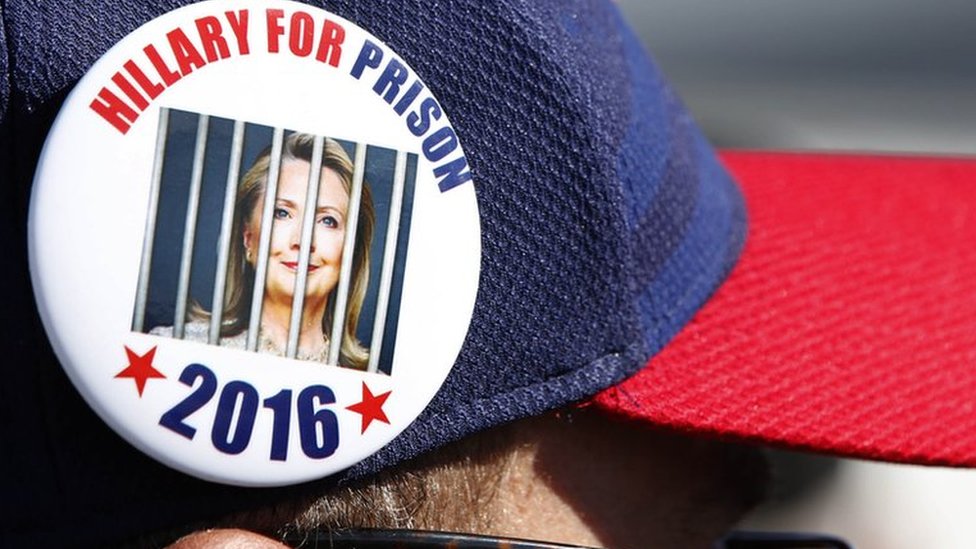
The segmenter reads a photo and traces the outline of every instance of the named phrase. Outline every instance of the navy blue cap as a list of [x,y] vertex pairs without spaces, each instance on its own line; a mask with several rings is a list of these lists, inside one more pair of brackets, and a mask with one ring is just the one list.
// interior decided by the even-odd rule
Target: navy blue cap
[[613,4],[606,1],[393,2],[328,1],[316,4],[365,28],[399,53],[438,97],[465,147],[481,212],[483,254],[480,287],[468,336],[448,380],[423,414],[393,442],[352,468],[324,480],[290,488],[248,489],[213,484],[178,473],[146,457],[109,430],[84,403],[61,370],[38,320],[27,271],[26,214],[32,177],[43,140],[65,95],[99,56],[130,31],[184,2],[82,0],[75,2],[11,3],[2,7],[0,100],[4,201],[8,256],[3,337],[6,379],[0,386],[3,514],[0,545],[104,543],[309,492],[350,479],[361,478],[478,431],[584,399],[638,371],[684,325],[732,268],[745,236],[745,215],[738,191]]

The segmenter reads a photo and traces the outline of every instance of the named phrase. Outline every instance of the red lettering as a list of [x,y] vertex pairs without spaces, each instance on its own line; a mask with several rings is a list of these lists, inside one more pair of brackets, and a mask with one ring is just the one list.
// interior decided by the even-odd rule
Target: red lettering
[[[246,55],[250,50],[248,40],[248,9],[224,12],[231,33],[226,33],[223,21],[217,16],[205,16],[193,21],[199,37],[199,43],[192,42],[182,28],[175,28],[165,34],[174,58],[168,61],[161,55],[156,45],[149,44],[142,49],[151,66],[151,70],[142,60],[129,59],[124,62],[121,69],[110,77],[114,87],[103,87],[89,105],[91,109],[124,135],[143,111],[168,88],[195,70],[200,69],[213,62],[231,57],[229,34],[234,36],[239,54]],[[277,21],[272,12],[277,11],[279,20],[283,14],[283,10],[269,10],[269,29],[274,29]],[[175,60],[176,68],[170,65]]]
[[249,46],[247,34],[248,22],[248,10],[239,10],[236,15],[231,11],[224,12],[238,45],[238,50],[241,55],[245,55],[249,54]]
[[338,67],[339,61],[342,53],[341,46],[345,37],[345,32],[343,27],[332,21],[326,20],[321,34],[319,46],[316,55],[316,59],[321,62],[326,62],[334,67]]
[[167,88],[182,78],[180,74],[170,69],[165,63],[154,46],[153,45],[149,45],[144,48],[144,51],[159,75]]
[[138,117],[138,113],[121,99],[106,88],[104,86],[99,92],[96,98],[91,102],[90,107],[92,109],[122,134],[126,134],[132,123],[134,123]]
[[284,32],[284,27],[280,25],[279,21],[284,15],[284,11],[279,9],[267,9],[267,16],[268,52],[275,53],[279,52],[279,46],[278,39]]
[[195,22],[207,61],[212,62],[230,57],[230,54],[227,42],[222,35],[222,27],[219,20],[213,16],[208,16],[195,20]]
[[314,21],[310,15],[304,12],[298,11],[292,15],[290,24],[289,41],[289,47],[294,54],[301,57],[307,57],[311,52],[313,47]]
[[202,68],[206,63],[203,58],[186,35],[181,29],[177,28],[167,33],[167,37],[182,75],[185,76],[189,74],[196,68]]
[[148,106],[148,102],[144,96],[119,72],[116,72],[111,79],[125,94],[136,106],[141,112]]
[[151,100],[159,96],[165,88],[161,84],[151,81],[140,68],[136,65],[134,61],[130,60],[123,65],[126,70]]

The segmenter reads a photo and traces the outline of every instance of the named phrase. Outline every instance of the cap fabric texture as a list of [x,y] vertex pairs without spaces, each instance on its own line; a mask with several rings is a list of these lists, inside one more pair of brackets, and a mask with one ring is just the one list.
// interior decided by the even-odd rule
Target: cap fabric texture
[[628,416],[697,433],[708,433],[858,457],[907,462],[964,466],[976,466],[976,417],[972,414],[976,382],[972,373],[976,358],[976,248],[976,164],[975,160],[755,153],[727,153],[723,159],[742,186],[748,205],[750,229],[742,259],[726,282],[680,334],[637,375],[596,397],[598,405]]
[[[0,391],[2,440],[13,441],[4,454],[2,544],[58,544],[69,531],[73,543],[95,544],[247,508],[370,474],[482,429],[588,398],[640,371],[629,380],[596,396],[596,405],[651,423],[690,431],[889,459],[959,464],[976,463],[976,436],[968,401],[973,337],[967,327],[976,310],[973,252],[966,248],[976,231],[976,162],[732,153],[724,159],[742,185],[746,200],[609,1],[357,2],[316,3],[372,32],[402,56],[440,100],[466,149],[481,212],[483,258],[478,300],[465,345],[446,383],[425,412],[400,437],[373,456],[337,476],[289,489],[246,489],[215,485],[171,471],[124,443],[86,407],[56,364],[31,300],[26,266],[8,271],[2,347],[12,356]],[[31,179],[44,137],[65,95],[97,58],[127,33],[183,1],[85,2],[6,3],[2,10],[0,105],[5,218],[12,265],[26,265],[26,213]],[[735,264],[746,239],[746,203],[751,224],[745,254],[728,283],[699,311]]]

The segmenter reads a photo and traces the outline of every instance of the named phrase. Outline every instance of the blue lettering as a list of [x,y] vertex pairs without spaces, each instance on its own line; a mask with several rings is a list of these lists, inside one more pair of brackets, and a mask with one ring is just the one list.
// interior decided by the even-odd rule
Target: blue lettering
[[364,44],[351,70],[351,75],[357,79],[361,77],[364,69],[368,66],[373,69],[378,68],[383,57],[383,52],[377,45],[367,39]]
[[458,142],[456,135],[452,128],[445,126],[428,136],[423,143],[423,151],[426,158],[432,162],[436,162],[442,159],[452,152],[457,148]]
[[[433,123],[444,116],[441,107],[433,97],[425,97],[416,108],[411,109],[424,89],[424,85],[412,75],[408,68],[396,58],[390,58],[372,85],[372,90],[392,107],[396,114],[405,118],[407,129],[416,137],[423,138],[422,147],[424,157],[432,163],[440,162],[459,149],[459,140],[454,130],[448,124],[431,132]],[[440,191],[445,192],[473,179],[466,159],[463,155],[443,163],[433,169]],[[349,74],[360,80],[366,69],[379,69],[383,63],[384,52],[379,45],[366,38]],[[277,451],[272,451],[273,457],[283,453],[281,448],[276,447]],[[304,448],[306,452],[316,453],[322,450]],[[414,78],[410,86],[406,87],[408,81]]]
[[[247,450],[254,430],[260,397],[256,388],[245,381],[234,380],[227,383],[221,390],[211,430],[211,443],[216,450],[231,455],[240,454]],[[336,414],[327,406],[336,402],[333,390],[320,384],[303,388],[296,402],[300,442],[305,455],[313,459],[322,459],[330,456],[338,449],[340,436]],[[202,364],[190,364],[183,371],[179,379],[180,383],[193,388],[199,379],[199,385],[183,400],[161,415],[159,425],[191,440],[195,437],[196,428],[184,422],[187,418],[209,403],[218,391],[220,385],[214,372]],[[287,455],[292,405],[292,391],[284,388],[275,395],[263,400],[264,408],[270,409],[273,415],[270,461],[286,461]]]
[[463,155],[452,161],[437,167],[433,170],[435,177],[444,177],[438,182],[438,187],[441,192],[445,192],[472,179],[471,172],[467,169],[468,165],[466,159]]
[[419,137],[427,133],[430,127],[431,118],[436,120],[440,118],[442,114],[441,108],[434,98],[430,97],[423,100],[417,111],[409,113],[406,120],[408,128],[414,135]]
[[189,364],[182,373],[179,380],[182,384],[192,387],[199,378],[201,384],[182,401],[163,414],[159,421],[160,425],[190,440],[194,438],[196,429],[184,422],[187,417],[194,413],[210,401],[217,389],[218,384],[215,374],[208,368],[201,364]]
[[386,102],[392,104],[394,100],[400,91],[400,87],[406,82],[408,75],[407,69],[396,59],[391,59],[373,87],[373,91],[378,95],[381,95]]
[[394,110],[397,114],[402,116],[406,110],[414,101],[424,86],[418,79],[411,86],[404,95],[397,103],[394,107]]

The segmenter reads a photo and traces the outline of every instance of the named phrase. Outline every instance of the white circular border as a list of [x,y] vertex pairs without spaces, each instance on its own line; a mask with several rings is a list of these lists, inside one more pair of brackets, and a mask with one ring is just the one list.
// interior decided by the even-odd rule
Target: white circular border
[[[52,345],[73,383],[100,416],[133,445],[167,465],[203,479],[245,486],[283,485],[323,477],[353,465],[388,443],[414,420],[434,396],[453,365],[465,337],[474,306],[480,268],[480,221],[472,182],[440,193],[430,163],[421,152],[421,140],[408,131],[404,118],[371,89],[380,71],[368,69],[358,81],[349,72],[365,39],[383,48],[384,62],[393,58],[410,67],[383,43],[353,23],[313,6],[278,0],[254,4],[214,0],[177,9],[140,27],[105,54],[78,84],[65,103],[46,142],[35,177],[30,214],[29,241],[31,272],[39,310]],[[131,332],[131,323],[150,186],[153,149],[161,106],[384,146],[419,153],[414,206],[392,375],[372,374]],[[123,136],[88,106],[127,59],[139,59],[144,46],[154,43],[165,56],[166,33],[179,26],[194,40],[194,20],[208,15],[224,19],[225,11],[249,10],[249,55],[237,55],[236,42],[229,40],[232,56],[191,72],[157,97]],[[212,447],[210,432],[221,388],[234,379],[253,384],[262,400],[288,388],[294,390],[287,461],[269,460],[272,414],[259,406],[250,444],[240,455],[226,455]],[[318,25],[326,18],[343,26],[346,34],[338,68],[289,53],[287,27],[278,53],[267,52],[265,14],[268,9],[284,9],[283,25],[296,10],[311,14]],[[334,455],[324,459],[307,458],[300,448],[294,401],[303,387],[323,383],[335,392],[340,444]],[[198,431],[190,440],[158,425],[160,416],[193,390],[177,381],[184,368],[191,363],[203,363],[215,373],[219,383],[216,396],[185,421]],[[114,377],[128,365],[125,345],[141,355],[156,347],[153,366],[167,377],[148,380],[141,398],[132,379]],[[364,382],[375,395],[392,391],[383,408],[391,423],[374,422],[362,434],[359,415],[345,408],[360,401]],[[450,124],[444,115],[434,128]],[[432,96],[425,86],[420,99]]]

